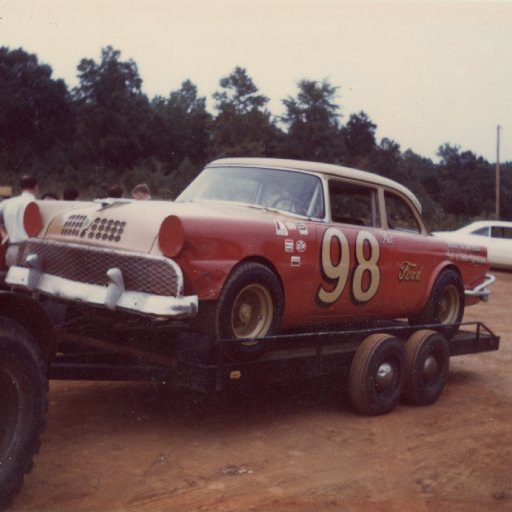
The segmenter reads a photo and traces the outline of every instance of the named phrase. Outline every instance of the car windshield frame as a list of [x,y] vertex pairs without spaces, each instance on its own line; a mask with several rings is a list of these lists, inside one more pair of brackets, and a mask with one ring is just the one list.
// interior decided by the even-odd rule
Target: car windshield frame
[[201,201],[214,201],[236,203],[264,209],[283,211],[295,215],[316,219],[323,219],[325,215],[325,204],[322,178],[315,174],[296,170],[288,170],[263,167],[239,166],[212,166],[204,169],[201,173],[177,198],[176,202]]

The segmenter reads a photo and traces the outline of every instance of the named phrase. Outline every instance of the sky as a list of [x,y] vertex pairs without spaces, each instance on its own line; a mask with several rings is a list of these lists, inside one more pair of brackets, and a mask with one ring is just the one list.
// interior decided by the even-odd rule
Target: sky
[[101,49],[109,45],[121,52],[121,60],[134,60],[143,81],[143,91],[151,98],[157,95],[166,97],[186,80],[191,80],[198,88],[199,95],[207,98],[208,109],[214,113],[212,94],[220,89],[219,81],[239,66],[244,67],[260,92],[270,99],[268,108],[275,116],[284,113],[283,99],[297,96],[299,80],[325,80],[337,87],[342,123],[346,123],[351,115],[364,111],[377,126],[377,141],[385,137],[398,143],[402,151],[409,149],[422,156],[435,160],[438,147],[447,142],[495,162],[497,154],[497,126],[500,126],[500,162],[512,161],[512,1],[425,1],[250,0],[0,0],[0,45],[36,54],[40,63],[50,65],[55,79],[62,78],[70,88],[77,85],[77,66],[84,57],[100,63]]

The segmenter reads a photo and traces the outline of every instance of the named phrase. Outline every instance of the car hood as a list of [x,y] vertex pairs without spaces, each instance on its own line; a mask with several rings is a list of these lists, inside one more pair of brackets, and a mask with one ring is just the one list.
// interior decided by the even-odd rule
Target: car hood
[[186,229],[187,224],[203,224],[206,228],[213,223],[232,222],[234,219],[244,226],[248,223],[263,222],[273,223],[276,218],[297,218],[275,210],[269,210],[236,203],[208,202],[137,201],[124,201],[106,203],[96,202],[66,203],[42,201],[38,202],[41,213],[43,227],[38,237],[53,241],[125,250],[145,253],[159,252],[157,238],[162,223],[168,216],[177,216]]

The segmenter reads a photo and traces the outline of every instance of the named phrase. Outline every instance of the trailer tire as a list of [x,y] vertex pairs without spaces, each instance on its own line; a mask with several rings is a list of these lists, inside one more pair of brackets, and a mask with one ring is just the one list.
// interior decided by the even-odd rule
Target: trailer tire
[[464,313],[464,287],[460,275],[455,270],[449,269],[445,269],[437,278],[433,286],[428,302],[424,308],[420,313],[409,320],[410,325],[429,324],[440,324],[447,325],[441,329],[446,337],[450,338],[457,332]]
[[385,414],[392,410],[402,395],[405,381],[405,350],[402,342],[390,334],[377,333],[369,336],[363,341],[357,350],[351,365],[349,379],[349,393],[352,404],[358,412],[364,415],[373,416]]
[[412,334],[405,345],[406,359],[406,378],[404,394],[408,402],[415,405],[430,405],[438,399],[444,388],[449,368],[449,359],[450,355],[448,343],[443,335],[435,331],[429,330],[419,330]]
[[48,405],[48,384],[45,365],[42,352],[29,333],[19,325],[11,320],[0,318],[0,399],[3,403],[0,418],[0,508],[5,507],[22,485],[24,474],[30,471],[33,457],[38,451],[40,444],[40,436],[44,429],[45,416]]
[[253,339],[272,335],[277,333],[280,327],[284,304],[283,294],[280,282],[272,271],[263,264],[252,262],[246,262],[237,267],[228,278],[218,299],[216,321],[216,334],[218,339],[250,339],[252,340],[229,345],[229,353],[236,359],[254,359],[260,356],[264,350],[264,346]]

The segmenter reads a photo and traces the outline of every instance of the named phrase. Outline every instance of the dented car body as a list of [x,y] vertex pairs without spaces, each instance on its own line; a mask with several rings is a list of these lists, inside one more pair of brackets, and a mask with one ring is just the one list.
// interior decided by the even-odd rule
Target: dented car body
[[450,243],[429,234],[421,217],[421,207],[416,197],[402,185],[374,174],[333,165],[288,160],[240,158],[216,160],[207,167],[174,202],[113,200],[74,203],[41,201],[27,212],[26,225],[31,238],[20,247],[16,265],[10,268],[6,280],[10,286],[25,288],[62,300],[168,320],[187,319],[202,326],[218,338],[254,338],[288,330],[384,319],[406,318],[413,322],[451,324],[460,322],[465,306],[486,298],[491,280],[485,247]]

